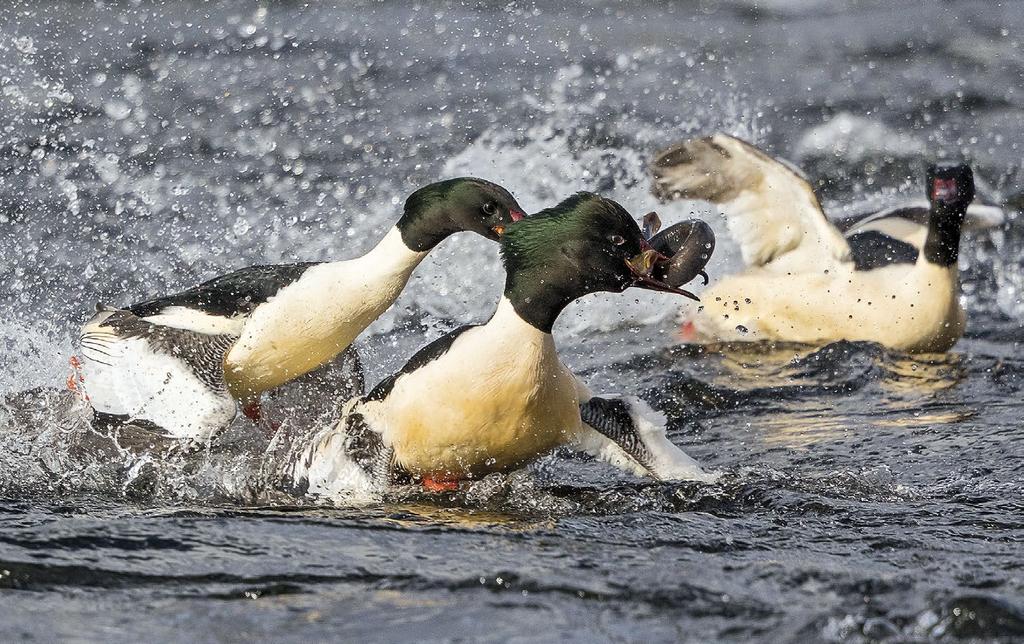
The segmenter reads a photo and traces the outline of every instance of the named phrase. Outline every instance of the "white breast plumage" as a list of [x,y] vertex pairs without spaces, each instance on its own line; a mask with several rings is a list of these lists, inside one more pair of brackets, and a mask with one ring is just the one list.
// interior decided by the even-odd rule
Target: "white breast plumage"
[[362,407],[367,420],[382,428],[384,439],[394,447],[396,461],[409,472],[462,478],[512,468],[571,439],[580,428],[576,380],[558,359],[552,337],[521,321],[508,301],[504,299],[489,324],[471,328],[458,336],[443,355],[396,379],[390,392],[382,399],[365,403]]
[[241,398],[274,388],[325,363],[346,347],[393,303],[404,287],[412,271],[426,253],[412,253],[401,241],[400,233],[394,228],[371,253],[353,260],[322,265],[311,268],[296,282],[284,288],[272,299],[253,312],[225,361],[225,374],[229,390],[237,397]]

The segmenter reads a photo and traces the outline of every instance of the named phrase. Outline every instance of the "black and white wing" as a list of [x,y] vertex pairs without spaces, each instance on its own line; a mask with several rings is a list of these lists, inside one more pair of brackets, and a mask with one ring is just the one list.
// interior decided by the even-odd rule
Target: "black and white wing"
[[248,315],[258,306],[268,301],[282,289],[299,279],[316,262],[304,262],[288,264],[249,266],[217,277],[175,294],[155,298],[134,304],[126,308],[141,319],[159,315],[169,310],[186,309],[200,312],[209,316],[228,318]]
[[240,334],[246,318],[255,308],[271,299],[283,288],[301,277],[315,262],[248,267],[220,276],[181,292],[140,302],[123,309],[102,308],[82,328],[80,340],[83,357],[82,386],[96,412],[130,420],[140,420],[155,424],[174,437],[204,438],[230,422],[235,414],[235,402],[227,392],[223,377],[224,357]]
[[668,439],[666,432],[666,420],[663,414],[654,410],[641,399],[630,396],[593,396],[583,382],[577,381],[580,400],[580,411],[585,431],[578,437],[574,447],[614,466],[640,476],[649,476],[660,481],[685,480],[712,482],[719,477],[705,470],[694,460]]
[[83,326],[80,341],[82,357],[81,383],[93,409],[99,413],[120,417],[125,421],[140,420],[155,424],[172,437],[204,439],[230,422],[236,414],[236,404],[226,390],[223,379],[223,358],[238,336],[205,333],[151,323],[126,310],[104,308]]
[[[898,264],[914,264],[923,250],[928,231],[930,212],[928,203],[924,200],[905,202],[865,216],[847,218],[837,221],[837,226],[843,231],[851,250],[851,257],[857,270],[870,270]],[[972,204],[965,213],[964,228],[970,230],[982,230],[999,226],[1005,221],[1005,214],[999,206]]]
[[384,441],[381,433],[367,422],[359,408],[362,399],[355,399],[346,404],[341,421],[316,433],[301,450],[291,456],[283,468],[282,485],[293,494],[316,497],[339,503],[353,504],[377,502],[391,481],[394,465],[394,449]]
[[820,267],[848,260],[849,249],[843,236],[826,217],[813,190],[804,175],[789,162],[774,158],[738,138],[719,133],[712,136],[681,142],[659,153],[650,167],[654,182],[653,193],[663,200],[684,199],[703,200],[716,204],[726,218],[730,234],[739,245],[747,266],[763,266],[786,254],[800,255],[800,261]]

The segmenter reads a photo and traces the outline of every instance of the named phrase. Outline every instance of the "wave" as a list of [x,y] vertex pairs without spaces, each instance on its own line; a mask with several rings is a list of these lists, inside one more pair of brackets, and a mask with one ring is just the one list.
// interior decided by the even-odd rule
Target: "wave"
[[[113,429],[93,425],[89,408],[71,392],[44,387],[7,396],[0,410],[0,497],[92,495],[135,502],[288,506],[322,503],[294,495],[281,475],[283,467],[321,427],[336,420],[333,415],[315,418],[305,415],[288,417],[273,431],[242,418],[205,445],[185,445],[131,425]],[[684,445],[707,438],[703,423],[728,424],[733,416],[761,417],[769,446],[777,441],[791,449],[832,442],[846,435],[844,426],[831,427],[816,413],[803,426],[791,415],[805,405],[815,410],[823,401],[874,387],[892,392],[884,407],[891,413],[919,413],[921,391],[940,391],[957,383],[965,366],[958,356],[911,357],[868,343],[841,342],[822,348],[754,344],[713,351],[698,347],[671,348],[604,366],[625,381],[634,380],[629,372],[639,370],[641,394],[673,419],[670,428],[674,439]],[[825,510],[837,499],[907,500],[918,495],[884,467],[858,471],[838,469],[800,475],[772,466],[753,468],[724,464],[723,477],[715,485],[638,483],[635,478],[563,450],[520,471],[489,476],[448,495],[430,495],[416,486],[399,486],[387,492],[387,503],[431,503],[529,515],[615,514],[645,510],[664,512],[699,511],[732,515],[755,506],[805,504]],[[782,413],[786,427],[772,428],[771,415]]]

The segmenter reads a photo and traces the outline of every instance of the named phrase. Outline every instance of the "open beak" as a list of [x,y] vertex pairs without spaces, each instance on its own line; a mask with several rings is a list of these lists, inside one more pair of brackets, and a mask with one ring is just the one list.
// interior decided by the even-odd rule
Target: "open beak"
[[[513,223],[522,220],[526,216],[524,212],[512,209],[509,213]],[[499,236],[503,235],[507,225],[499,224],[492,227],[492,231]]]
[[659,264],[670,260],[654,249],[648,246],[637,255],[625,262],[633,276],[633,286],[649,290],[672,293],[684,296],[699,302],[699,297],[690,292],[673,286],[656,278],[652,274],[653,270]]

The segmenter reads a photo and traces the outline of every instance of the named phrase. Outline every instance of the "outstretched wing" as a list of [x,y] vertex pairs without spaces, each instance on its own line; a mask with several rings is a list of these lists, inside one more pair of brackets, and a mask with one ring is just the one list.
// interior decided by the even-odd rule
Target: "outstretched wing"
[[611,396],[593,397],[586,386],[577,380],[584,431],[577,439],[574,447],[614,466],[640,476],[650,476],[658,480],[693,480],[711,482],[718,477],[703,470],[700,465],[667,438],[664,417],[638,398],[629,396]]
[[[923,200],[909,200],[875,212],[860,213],[834,220],[835,226],[845,234],[887,220],[905,220],[927,228],[930,214],[928,201]],[[1000,227],[1005,223],[1007,217],[1003,208],[997,205],[979,203],[975,202],[969,205],[966,211],[963,224],[964,230],[974,232]]]
[[737,138],[719,133],[713,136],[681,142],[659,153],[650,168],[654,180],[653,193],[662,200],[683,199],[704,200],[716,204],[726,217],[730,234],[740,246],[744,261],[751,266],[763,266],[784,255],[795,254],[803,262],[819,267],[849,260],[849,248],[840,232],[828,221],[806,177],[790,163],[773,157]]

